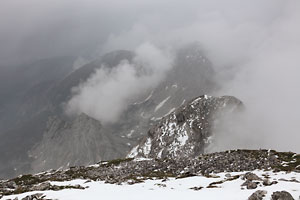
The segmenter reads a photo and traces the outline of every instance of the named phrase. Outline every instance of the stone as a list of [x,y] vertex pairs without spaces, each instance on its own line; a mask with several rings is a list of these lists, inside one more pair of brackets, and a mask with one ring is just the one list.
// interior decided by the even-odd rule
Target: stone
[[49,190],[51,186],[52,185],[48,182],[43,182],[45,183],[42,183],[38,185],[33,186],[32,189],[34,191],[40,191]]
[[274,184],[275,184],[279,183],[276,181],[272,181],[272,183],[269,179],[265,178],[267,179],[263,179],[263,185],[266,186],[270,186]]
[[255,182],[249,181],[251,180],[247,180],[240,186],[246,186],[247,189],[256,189],[257,187],[257,183]]
[[271,197],[271,200],[294,200],[294,199],[290,193],[286,191],[276,191],[278,192],[274,192]]
[[255,174],[251,172],[247,172],[243,177],[244,180],[249,180],[250,181],[257,180],[261,180],[261,178],[260,178]]
[[262,200],[265,195],[266,193],[267,195],[267,191],[263,190],[258,190],[252,194],[248,199],[249,200]]
[[45,197],[42,193],[36,193],[36,194],[25,196],[27,197],[22,198],[22,200],[44,200],[44,196]]

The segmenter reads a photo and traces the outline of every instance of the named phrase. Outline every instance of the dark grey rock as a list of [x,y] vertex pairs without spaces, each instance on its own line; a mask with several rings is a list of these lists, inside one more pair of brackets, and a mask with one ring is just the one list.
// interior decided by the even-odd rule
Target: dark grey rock
[[271,197],[271,200],[294,200],[294,199],[290,193],[286,191],[276,191],[278,192],[274,192]]
[[267,191],[263,190],[258,190],[252,194],[248,199],[249,200],[262,200],[263,198],[267,193]]
[[257,183],[255,182],[249,181],[251,180],[247,180],[240,186],[244,186],[248,189],[256,189],[257,187]]
[[49,182],[46,182],[36,185],[35,184],[32,188],[33,191],[40,191],[49,190],[51,188],[51,184]]
[[260,180],[262,179],[255,174],[251,172],[247,172],[243,177],[244,180],[254,181],[255,180]]
[[41,193],[36,193],[38,194],[29,195],[21,199],[24,200],[47,200],[43,198],[46,197]]
[[270,179],[266,178],[267,179],[263,179],[263,185],[266,186],[270,186],[274,184],[277,184],[279,182],[275,181],[270,181]]

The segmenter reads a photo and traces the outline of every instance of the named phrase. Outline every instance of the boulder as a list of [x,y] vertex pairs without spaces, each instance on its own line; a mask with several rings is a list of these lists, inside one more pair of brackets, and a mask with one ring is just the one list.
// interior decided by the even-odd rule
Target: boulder
[[252,194],[248,199],[249,200],[262,200],[265,195],[266,193],[267,195],[267,191],[263,190],[258,190]]
[[286,191],[276,191],[278,192],[274,192],[271,197],[271,200],[294,200],[294,199],[290,193]]

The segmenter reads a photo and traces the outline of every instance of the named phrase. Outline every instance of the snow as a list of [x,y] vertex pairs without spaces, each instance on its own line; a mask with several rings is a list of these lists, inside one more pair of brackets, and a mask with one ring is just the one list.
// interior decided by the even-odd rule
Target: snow
[[140,157],[142,158],[135,158],[134,161],[139,161],[137,162],[142,161],[148,161],[153,159],[151,158],[146,158]]
[[130,133],[127,134],[127,137],[130,138],[133,134],[135,131],[136,130],[131,130]]
[[170,96],[169,96],[157,105],[154,111],[156,112],[158,110],[169,100]]
[[145,145],[143,147],[143,152],[146,156],[147,155],[150,153],[151,149],[151,142],[152,142],[151,138],[147,138]]
[[[245,181],[240,178],[235,180],[227,181],[221,184],[217,184],[218,188],[206,188],[210,183],[220,181],[226,180],[225,173],[216,174],[215,178],[210,178],[199,176],[184,178],[180,179],[170,178],[165,181],[159,180],[148,180],[143,183],[141,183],[130,185],[125,183],[121,185],[111,184],[107,184],[102,181],[88,181],[79,179],[65,182],[51,182],[51,184],[60,185],[75,185],[79,184],[87,189],[83,190],[77,189],[66,189],[58,191],[37,191],[3,197],[4,200],[17,198],[21,199],[28,195],[37,193],[37,192],[45,194],[46,198],[62,200],[74,200],[97,199],[113,200],[121,198],[123,199],[138,200],[166,199],[179,200],[188,198],[190,200],[208,199],[213,200],[226,199],[246,199],[253,193],[258,190],[266,190],[267,193],[263,200],[269,199],[274,191],[280,191],[284,190],[289,192],[295,199],[299,199],[300,191],[300,183],[294,182],[283,181],[282,178],[289,180],[294,179],[300,180],[300,173],[288,173],[282,172],[276,173],[269,171],[254,171],[258,176],[262,177],[262,174],[267,174],[271,176],[271,180],[277,180],[278,184],[267,186],[259,185],[257,189],[252,190],[242,189],[240,185]],[[233,172],[235,173],[229,173],[233,176],[243,174],[247,172]],[[200,187],[204,187],[197,191],[190,188],[194,187]]]
[[157,156],[159,158],[163,157],[162,156],[163,149],[161,149]]
[[147,98],[140,102],[135,102],[134,105],[141,104],[147,102],[152,96],[153,95],[153,91],[151,91],[151,92]]
[[169,109],[171,110],[163,116],[166,116],[170,114],[176,110],[176,108],[171,108],[173,109]]
[[177,84],[173,84],[172,87],[173,88],[177,88],[179,86]]
[[130,152],[127,157],[132,158],[137,156],[138,152],[137,149],[138,151],[139,145],[138,145],[134,147]]
[[180,106],[182,106],[185,102],[187,100],[184,99]]
[[185,145],[187,140],[188,140],[188,136],[186,131],[185,131],[181,134],[180,135],[177,139],[181,146],[184,146]]

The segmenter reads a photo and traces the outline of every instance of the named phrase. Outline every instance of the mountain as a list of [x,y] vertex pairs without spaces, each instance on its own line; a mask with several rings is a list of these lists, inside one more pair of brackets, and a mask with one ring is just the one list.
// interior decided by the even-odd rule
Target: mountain
[[[0,177],[4,178],[10,177],[37,169],[37,167],[32,167],[33,158],[29,152],[33,152],[38,144],[43,144],[44,133],[47,131],[51,123],[55,123],[53,119],[59,120],[66,124],[71,124],[70,120],[77,124],[78,120],[70,119],[66,116],[62,105],[71,98],[71,90],[81,82],[86,80],[96,69],[102,66],[113,67],[123,60],[130,60],[133,56],[132,52],[121,50],[109,53],[94,61],[74,71],[73,64],[76,58],[74,57],[58,57],[40,60],[35,62],[14,67],[1,67],[0,93],[2,98],[0,98],[0,149],[2,153],[0,156]],[[89,130],[81,130],[80,133],[84,135]],[[94,133],[99,131],[96,125]],[[62,135],[64,131],[56,134]],[[66,138],[61,135],[60,139]],[[87,116],[91,122],[93,120]],[[82,117],[78,116],[79,120]],[[98,137],[98,143],[100,138]]]
[[[5,178],[28,172],[37,172],[53,168],[65,168],[71,165],[86,165],[104,159],[113,159],[126,156],[131,149],[138,144],[140,140],[146,136],[149,129],[161,119],[189,100],[199,95],[212,93],[219,87],[216,82],[215,72],[212,65],[203,52],[198,44],[192,44],[181,48],[177,51],[172,69],[168,71],[165,78],[155,88],[146,91],[133,99],[116,123],[110,124],[104,124],[87,115],[81,115],[70,117],[65,115],[64,104],[69,101],[72,96],[72,88],[77,86],[88,78],[100,67],[113,68],[124,60],[131,62],[135,55],[132,51],[120,50],[106,54],[98,59],[87,64],[76,70],[68,68],[65,73],[59,73],[59,77],[49,82],[45,81],[29,87],[19,99],[21,106],[12,106],[7,112],[23,114],[21,119],[2,130],[0,134],[6,136],[0,143],[0,150],[6,154],[1,155],[0,177]],[[64,67],[56,64],[56,61],[47,60],[47,66],[53,62],[53,66]],[[89,155],[85,159],[83,155]],[[77,158],[74,152],[79,155]],[[35,79],[33,74],[31,79]]]
[[29,155],[33,158],[32,167],[33,171],[37,171],[53,169],[61,167],[78,166],[83,164],[92,164],[104,159],[114,159],[118,158],[123,154],[122,150],[122,146],[127,146],[123,138],[122,138],[116,134],[105,134],[108,132],[103,127],[100,122],[84,114],[83,113],[69,122],[64,121],[58,118],[54,118],[48,121],[49,125],[43,138],[39,144],[30,150]]
[[[179,106],[183,104],[189,99],[195,97],[196,94],[203,94],[212,90],[217,86],[214,82],[214,72],[212,65],[204,55],[198,45],[190,45],[178,51],[172,70],[168,72],[165,79],[156,87],[150,91],[146,91],[140,97],[136,97],[124,112],[116,123],[97,126],[92,126],[87,129],[75,129],[72,127],[85,127],[84,124],[89,124],[91,120],[89,116],[80,120],[81,124],[78,124],[77,116],[73,119],[67,120],[61,115],[56,116],[67,128],[64,130],[56,127],[56,122],[48,122],[49,128],[45,131],[43,139],[30,151],[31,157],[33,158],[32,167],[36,172],[52,168],[68,167],[68,165],[85,165],[95,161],[112,159],[124,157],[147,133],[150,127],[157,123],[158,120],[172,112]],[[98,66],[113,67],[125,59],[131,62],[134,54],[128,51],[117,51],[109,54],[105,55],[103,60],[97,61],[98,64],[89,64],[79,69],[81,72],[76,71],[68,76],[57,88],[60,88],[55,94],[64,94],[64,98],[57,102],[58,98],[54,98],[56,103],[66,101],[70,93],[71,87],[76,86],[79,82],[79,74],[88,74],[87,71],[91,72],[92,66]],[[57,153],[67,155],[60,157],[56,157]],[[89,160],[79,155],[89,155]],[[42,165],[36,164],[43,161],[48,164]],[[69,90],[62,90],[61,88],[69,88]],[[71,152],[77,152],[77,157]],[[85,135],[91,136],[92,140]],[[102,136],[95,136],[96,133]],[[101,144],[111,144],[109,146]],[[89,135],[94,132],[93,136]],[[70,83],[74,84],[68,85]]]
[[58,82],[70,73],[73,69],[74,57],[56,57],[54,58],[44,59],[34,62],[25,64],[21,66],[0,67],[0,92],[1,96],[0,101],[0,151],[2,152],[0,156],[0,177],[8,177],[30,170],[30,159],[28,158],[27,151],[42,138],[45,125],[51,113],[51,108],[48,101],[47,92]]
[[228,119],[233,113],[243,110],[243,104],[241,101],[234,97],[229,96],[215,97],[204,95],[191,100],[170,114],[163,118],[154,126],[148,131],[148,135],[143,139],[141,143],[130,152],[129,157],[138,157],[172,159],[186,157],[190,158],[198,156],[205,152],[205,148],[209,145],[214,134],[213,127],[217,125],[215,122],[220,118],[220,115],[224,115]]

